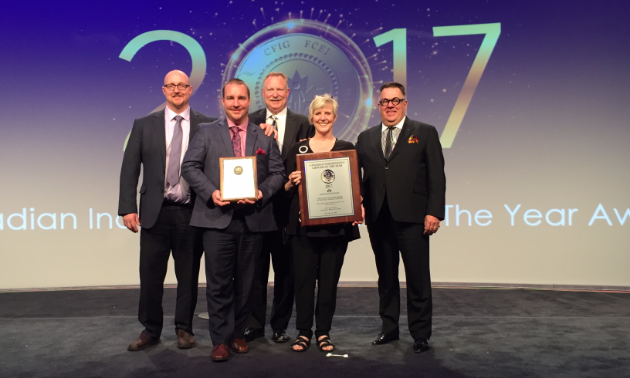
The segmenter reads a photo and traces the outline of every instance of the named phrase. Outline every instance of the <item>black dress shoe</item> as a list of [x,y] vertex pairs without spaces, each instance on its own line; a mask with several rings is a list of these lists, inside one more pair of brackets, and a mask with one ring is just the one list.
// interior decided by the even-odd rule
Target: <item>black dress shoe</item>
[[399,340],[399,336],[397,335],[389,334],[385,333],[381,333],[372,341],[372,345],[382,345],[390,342],[395,340]]
[[257,329],[247,328],[244,333],[244,339],[246,342],[250,342],[256,339],[257,338],[264,337],[264,330],[262,329]]
[[427,339],[423,338],[416,338],[414,342],[413,349],[414,353],[421,353],[427,351],[431,348]]
[[289,336],[286,331],[287,330],[277,330],[279,331],[274,331],[274,333],[272,337],[272,340],[277,343],[284,343],[288,341],[289,341]]

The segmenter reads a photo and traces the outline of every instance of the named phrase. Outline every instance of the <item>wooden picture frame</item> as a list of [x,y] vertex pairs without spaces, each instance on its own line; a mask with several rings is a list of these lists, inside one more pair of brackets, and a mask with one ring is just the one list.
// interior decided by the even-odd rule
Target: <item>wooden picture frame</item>
[[[298,188],[299,196],[301,226],[310,226],[347,223],[363,220],[361,208],[360,175],[357,154],[356,150],[344,150],[318,153],[298,154],[296,158],[298,170],[302,172],[302,179]],[[341,180],[335,187],[334,181]]]

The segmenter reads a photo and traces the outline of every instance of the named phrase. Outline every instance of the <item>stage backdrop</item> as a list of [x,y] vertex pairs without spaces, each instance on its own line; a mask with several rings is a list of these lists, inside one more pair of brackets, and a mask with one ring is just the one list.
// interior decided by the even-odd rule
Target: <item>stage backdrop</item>
[[[271,69],[288,74],[291,86],[290,109],[304,113],[314,94],[330,93],[340,101],[339,118],[334,130],[336,137],[353,142],[360,131],[379,123],[376,89],[384,82],[396,80],[407,84],[408,117],[434,125],[440,134],[446,161],[447,187],[447,216],[439,233],[431,239],[431,265],[434,282],[630,286],[630,146],[630,49],[630,28],[627,1],[385,1],[336,0],[304,1],[235,0],[231,1],[145,2],[14,2],[3,6],[2,23],[0,173],[0,288],[18,288],[138,284],[138,235],[125,230],[116,214],[120,168],[125,142],[133,121],[163,105],[162,82],[165,73],[176,68],[189,73],[194,90],[191,107],[208,115],[221,116],[220,88],[227,78],[242,77],[252,88],[252,110],[262,107],[261,80]],[[342,277],[344,281],[377,281],[368,235],[363,228],[363,238],[350,244]]]

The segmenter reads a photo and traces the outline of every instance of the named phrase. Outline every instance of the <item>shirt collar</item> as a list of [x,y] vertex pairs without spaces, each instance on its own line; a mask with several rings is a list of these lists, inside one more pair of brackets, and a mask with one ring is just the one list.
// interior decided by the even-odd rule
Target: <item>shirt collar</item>
[[[277,114],[275,116],[279,118],[286,117],[287,115],[287,107],[284,108],[284,109]],[[269,110],[270,109],[266,109],[266,119],[270,119],[268,118],[273,115]]]
[[165,110],[166,119],[170,121],[171,120],[172,120],[178,115],[182,116],[185,120],[189,122],[190,120],[190,107],[188,106],[183,112],[179,114],[173,111],[169,108],[166,105]]
[[[246,131],[249,121],[247,118],[240,126],[237,126],[241,131]],[[230,119],[226,117],[228,125],[230,128],[236,126],[235,123],[230,120]]]
[[[401,129],[406,119],[406,116],[403,117],[403,118],[398,124],[394,125],[396,128]],[[382,131],[384,131],[389,127],[382,123]]]

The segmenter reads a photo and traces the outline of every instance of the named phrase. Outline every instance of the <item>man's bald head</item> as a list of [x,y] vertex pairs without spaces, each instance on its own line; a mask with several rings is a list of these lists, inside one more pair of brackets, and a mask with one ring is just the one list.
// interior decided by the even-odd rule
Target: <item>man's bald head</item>
[[189,84],[189,78],[186,73],[180,70],[173,70],[169,72],[165,75],[164,81],[164,85],[165,85],[174,81],[172,80],[181,80],[187,84]]

